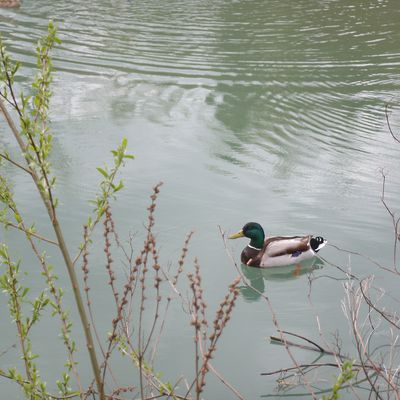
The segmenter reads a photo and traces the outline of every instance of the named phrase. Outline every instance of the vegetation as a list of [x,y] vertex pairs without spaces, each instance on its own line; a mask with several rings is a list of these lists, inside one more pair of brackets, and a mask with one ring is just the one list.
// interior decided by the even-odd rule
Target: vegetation
[[336,400],[340,398],[339,391],[344,388],[343,387],[345,384],[351,381],[355,378],[356,374],[354,370],[353,369],[353,363],[349,361],[345,361],[342,366],[342,371],[337,378],[332,388],[332,393],[328,396],[324,396],[323,395],[322,400]]
[[[13,381],[21,387],[25,396],[30,399],[52,399],[97,397],[101,399],[119,399],[125,395],[142,399],[160,397],[177,399],[200,398],[217,344],[233,310],[238,294],[238,280],[234,281],[218,309],[212,327],[208,327],[199,263],[195,262],[194,273],[188,273],[188,282],[193,300],[185,300],[177,284],[185,264],[191,233],[187,236],[176,270],[172,274],[159,263],[159,251],[154,233],[156,202],[161,183],[154,187],[149,207],[145,242],[137,252],[131,236],[127,245],[122,244],[116,231],[111,208],[111,201],[123,187],[123,182],[117,179],[120,170],[126,161],[134,157],[127,152],[127,140],[123,139],[117,149],[112,151],[114,165],[97,169],[102,178],[97,196],[93,200],[94,210],[83,227],[82,241],[75,257],[70,253],[58,215],[59,202],[55,194],[56,177],[52,175],[51,156],[53,136],[49,122],[49,109],[53,68],[50,52],[59,41],[54,24],[50,21],[47,35],[40,40],[36,49],[38,72],[32,83],[30,95],[16,93],[16,79],[20,64],[12,61],[5,48],[4,42],[0,39],[0,109],[20,149],[20,155],[11,155],[5,150],[0,152],[1,159],[30,176],[45,208],[56,239],[46,238],[37,231],[34,224],[29,225],[14,198],[12,189],[5,175],[0,175],[0,200],[3,205],[0,215],[0,221],[6,228],[17,229],[23,233],[41,268],[44,286],[36,298],[30,297],[30,288],[22,284],[23,262],[13,260],[6,243],[0,245],[0,285],[8,300],[9,316],[16,326],[19,351],[23,364],[22,370],[18,365],[7,370],[0,370],[0,375]],[[188,380],[178,378],[175,382],[163,381],[153,366],[170,303],[177,299],[182,303],[194,328],[195,359],[194,376]],[[56,384],[59,393],[52,393],[37,364],[38,357],[30,337],[32,330],[39,329],[42,318],[46,312],[58,317],[59,329],[66,354],[65,368]],[[103,222],[104,251],[106,259],[107,283],[115,303],[115,314],[110,320],[110,333],[97,332],[91,298],[89,250],[100,243],[92,243],[94,232]],[[93,382],[84,383],[76,360],[79,349],[73,334],[71,311],[65,306],[64,288],[59,286],[58,277],[60,265],[52,265],[44,250],[45,246],[57,246],[68,274],[75,304],[86,343],[86,351],[92,370]],[[110,360],[114,353],[129,359],[136,374],[131,386],[121,386],[112,372]],[[113,250],[125,260],[125,278],[116,274]],[[81,278],[77,276],[79,263],[82,267]]]

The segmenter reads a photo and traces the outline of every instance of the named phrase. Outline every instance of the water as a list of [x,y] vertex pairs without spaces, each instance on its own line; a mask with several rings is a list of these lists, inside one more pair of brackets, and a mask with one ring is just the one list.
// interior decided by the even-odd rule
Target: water
[[[94,198],[100,178],[95,167],[111,160],[110,152],[125,135],[136,158],[123,169],[126,186],[114,206],[114,214],[123,236],[135,231],[141,237],[151,187],[159,181],[165,182],[159,198],[156,229],[164,263],[177,260],[186,233],[195,230],[189,258],[199,257],[210,316],[237,273],[225,251],[218,226],[228,232],[238,231],[246,221],[259,221],[269,234],[319,233],[332,243],[377,258],[382,264],[391,265],[392,233],[389,217],[380,202],[382,180],[380,170],[388,172],[386,199],[395,210],[400,192],[399,151],[388,131],[384,111],[385,104],[397,98],[400,92],[399,11],[396,2],[385,0],[365,4],[355,1],[300,1],[293,3],[278,1],[141,1],[50,2],[25,0],[20,10],[0,10],[0,28],[11,53],[24,64],[20,84],[26,89],[35,64],[32,50],[51,17],[58,25],[62,45],[54,52],[55,77],[51,119],[55,136],[54,168],[58,179],[57,194],[61,200],[60,215],[71,249],[79,244],[82,225],[91,209],[88,200]],[[269,310],[261,297],[243,290],[233,317],[218,348],[214,366],[249,399],[278,394],[275,378],[261,377],[260,373],[292,365],[283,347],[270,345],[266,337],[277,334]],[[308,275],[260,276],[260,271],[246,271],[255,286],[268,295],[282,328],[320,341],[315,315],[319,314],[325,336],[339,330],[347,353],[354,352],[340,304],[343,294],[340,282],[325,278],[312,283],[312,307],[308,299],[309,287]],[[193,348],[188,316],[177,311],[173,324],[168,324],[157,367],[172,379],[192,371]],[[45,224],[43,209],[32,201],[32,190],[27,179],[11,168],[5,167],[28,219],[35,219],[42,233],[52,235]],[[382,273],[370,264],[327,247],[323,256],[363,277],[374,272],[387,286],[387,291],[396,293],[396,282],[384,282]],[[57,378],[65,356],[56,344],[36,332],[37,347],[59,355],[59,360],[42,361],[49,380]],[[231,393],[211,376],[204,396],[211,398],[231,398]],[[17,233],[8,231],[0,233],[17,247],[26,261],[30,256]],[[100,251],[93,278],[99,287],[106,277]],[[17,150],[2,122],[0,143],[13,151]],[[320,264],[313,276],[340,276],[334,268]],[[111,315],[109,299],[98,292],[97,303]],[[298,362],[312,362],[314,354],[296,350]],[[246,242],[229,243],[236,259]],[[394,129],[400,127],[398,108],[394,107],[391,118]],[[13,343],[13,330],[4,333],[3,348]],[[15,396],[15,388],[2,380],[2,392]],[[99,325],[109,328],[109,318],[100,318]],[[123,381],[129,381],[122,368],[117,370]],[[42,284],[38,277],[31,284],[38,289]],[[333,370],[323,377],[331,382]],[[4,363],[12,363],[11,353]]]

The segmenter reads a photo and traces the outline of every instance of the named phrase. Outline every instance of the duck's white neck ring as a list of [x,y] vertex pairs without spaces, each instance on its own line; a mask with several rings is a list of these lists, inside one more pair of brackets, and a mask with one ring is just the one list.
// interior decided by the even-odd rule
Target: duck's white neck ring
[[250,244],[246,245],[250,248],[260,251],[261,249],[262,248],[257,248],[253,246],[250,245]]

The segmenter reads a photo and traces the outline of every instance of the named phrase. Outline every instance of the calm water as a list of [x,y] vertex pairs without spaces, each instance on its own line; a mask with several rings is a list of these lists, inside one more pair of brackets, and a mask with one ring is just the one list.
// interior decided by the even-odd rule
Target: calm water
[[[225,1],[126,1],[59,2],[26,0],[19,10],[0,10],[0,29],[13,55],[24,63],[20,83],[26,88],[36,62],[31,52],[51,17],[58,23],[62,44],[54,53],[55,74],[52,120],[55,137],[54,167],[59,179],[57,190],[62,204],[60,211],[71,248],[78,246],[82,225],[91,208],[87,201],[94,197],[99,176],[95,167],[111,160],[109,152],[125,135],[136,158],[124,168],[125,187],[113,209],[122,236],[142,230],[151,187],[160,180],[164,181],[157,214],[157,232],[164,262],[177,260],[186,232],[195,231],[189,259],[199,256],[210,315],[224,295],[228,284],[237,274],[225,252],[218,226],[231,233],[250,220],[259,221],[269,234],[321,233],[330,243],[369,255],[388,265],[391,261],[392,234],[390,220],[380,203],[382,167],[388,174],[387,200],[396,209],[400,192],[399,152],[387,130],[383,106],[400,94],[400,9],[397,1]],[[276,333],[267,304],[244,289],[232,320],[219,347],[214,366],[249,399],[278,396],[278,388],[274,378],[261,377],[259,373],[292,365],[284,349],[270,344],[266,338]],[[354,353],[346,321],[340,309],[341,283],[327,278],[315,281],[312,291],[313,309],[307,298],[309,286],[306,274],[296,277],[292,273],[260,276],[260,271],[245,271],[254,284],[269,296],[282,328],[320,341],[315,316],[318,312],[327,338],[338,329],[346,352]],[[187,316],[177,309],[174,322],[167,325],[157,367],[172,379],[192,371],[192,333]],[[41,232],[47,232],[42,208],[34,204],[28,180],[7,166],[6,170],[29,218],[36,219]],[[52,359],[41,361],[50,381],[57,379],[65,355],[45,332],[36,332],[37,348],[55,355]],[[324,257],[362,276],[380,272],[364,262],[327,247]],[[211,376],[204,397],[218,399],[234,397]],[[98,292],[97,301],[102,308],[99,326],[109,327],[112,310],[108,297]],[[16,232],[0,232],[15,245],[29,269],[30,254]],[[105,275],[101,252],[94,254],[93,285],[101,287]],[[1,122],[0,145],[15,151],[16,146]],[[15,342],[12,328],[2,329],[2,349]],[[314,276],[340,276],[331,266],[321,264]],[[315,353],[296,351],[297,362],[312,362]],[[14,386],[0,380],[1,391],[14,398]],[[237,260],[245,242],[236,241],[230,244]],[[400,113],[395,106],[392,117],[393,128],[400,127]],[[13,353],[2,357],[2,368],[13,361]],[[41,286],[41,279],[32,274],[33,289]],[[123,368],[116,370],[124,382],[130,381]],[[385,282],[388,292],[396,290],[396,283]],[[325,378],[331,383],[333,371],[327,371]],[[292,393],[305,392],[301,386]]]

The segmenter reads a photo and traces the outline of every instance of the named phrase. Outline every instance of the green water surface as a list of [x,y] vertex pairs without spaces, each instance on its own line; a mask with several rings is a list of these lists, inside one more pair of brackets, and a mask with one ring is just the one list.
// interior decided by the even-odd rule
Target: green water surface
[[[54,51],[55,73],[51,115],[54,143],[53,167],[58,179],[59,214],[71,249],[78,248],[83,224],[92,208],[87,201],[95,196],[100,176],[95,168],[112,159],[110,152],[125,135],[136,158],[123,169],[125,187],[112,208],[122,238],[134,232],[140,245],[152,186],[163,180],[156,216],[156,231],[164,265],[177,262],[186,233],[195,230],[189,254],[188,270],[192,268],[194,256],[199,258],[210,318],[237,272],[225,250],[219,227],[229,233],[238,231],[247,221],[259,221],[269,235],[321,234],[332,244],[371,256],[387,266],[392,262],[393,237],[390,218],[380,201],[382,185],[381,168],[388,173],[386,198],[395,211],[400,193],[399,148],[389,134],[384,111],[386,104],[400,95],[400,9],[398,1],[317,0],[285,1],[270,0],[206,1],[182,0],[161,1],[97,0],[89,2],[70,1],[25,0],[20,10],[0,9],[0,30],[11,54],[23,63],[19,84],[26,89],[36,66],[33,50],[51,18],[57,23],[62,44]],[[218,347],[213,365],[248,399],[276,398],[281,392],[274,377],[262,377],[260,373],[293,365],[283,347],[271,345],[267,337],[276,333],[269,307],[258,294],[243,288],[233,316]],[[333,266],[319,262],[312,275],[319,278],[310,286],[307,272],[301,275],[289,270],[279,274],[244,269],[253,284],[269,297],[281,328],[321,341],[316,316],[320,318],[323,333],[329,343],[335,331],[340,334],[345,352],[354,352],[346,318],[341,310],[342,282],[325,276],[344,277]],[[178,306],[170,312],[156,366],[171,381],[183,375],[193,378],[193,334],[189,316]],[[53,320],[48,317],[34,337],[44,377],[50,382],[57,380],[65,359]],[[53,236],[28,178],[6,164],[0,168],[8,176],[28,220],[37,222],[38,231]],[[363,277],[375,273],[390,294],[398,292],[398,282],[383,279],[383,273],[371,264],[328,247],[322,252],[325,259]],[[27,246],[18,231],[0,231],[1,240],[8,241],[25,262],[33,292],[43,285]],[[110,294],[93,290],[100,332],[109,330],[114,308]],[[92,250],[91,286],[101,288],[107,280],[102,245]],[[5,298],[1,299],[1,351],[16,341],[14,327],[7,322]],[[211,374],[203,397],[211,399],[229,399],[235,396]],[[0,146],[14,152],[18,149],[3,121],[0,125]],[[2,379],[0,386],[3,398],[17,398],[17,387]],[[299,363],[313,362],[316,354],[296,349],[294,354]],[[237,262],[246,242],[238,240],[228,244]],[[324,371],[317,386],[326,387],[334,380],[335,370]],[[4,370],[15,363],[16,351],[10,351],[0,358]],[[124,384],[132,383],[124,365],[115,365],[114,370]],[[400,114],[395,106],[391,115],[393,128],[400,127]],[[59,264],[56,250],[48,248],[53,264]],[[59,270],[60,282],[68,282],[64,270]],[[90,379],[90,368],[83,367],[84,380]],[[307,393],[307,389],[299,386],[290,393]],[[79,321],[71,300],[73,320]],[[85,367],[85,356],[79,359]]]

